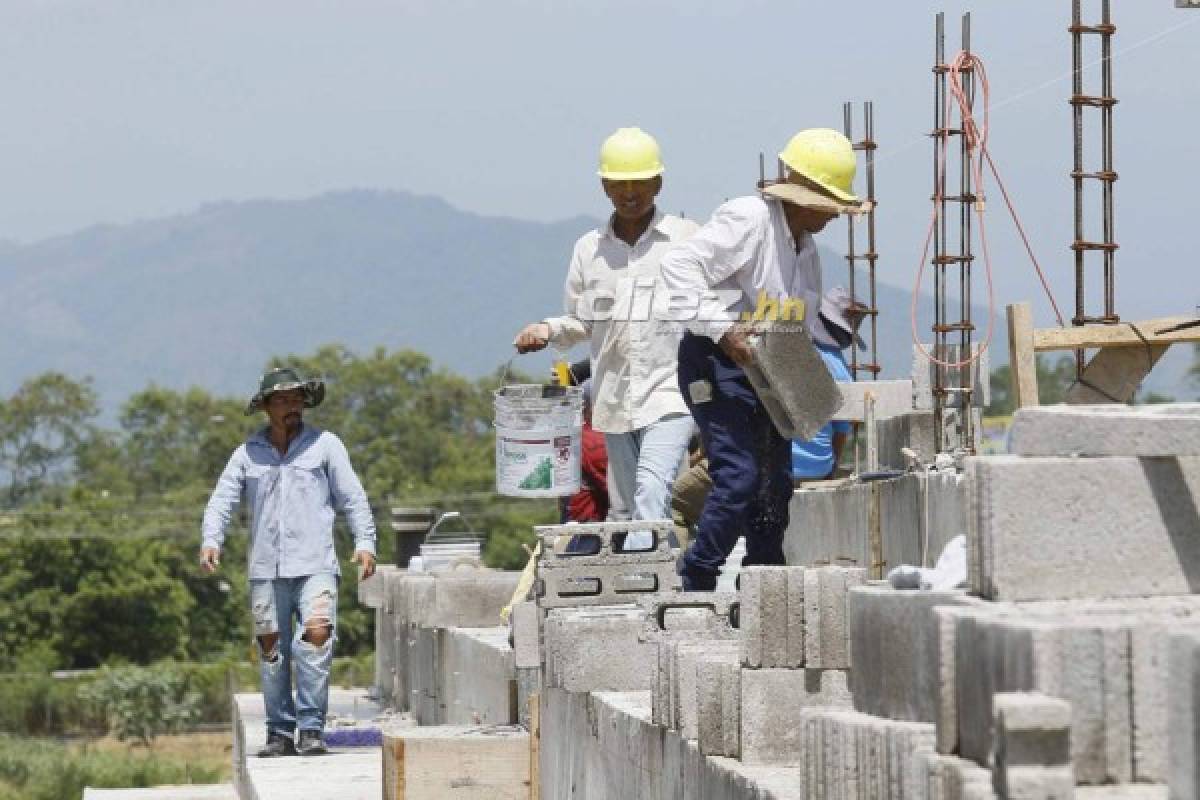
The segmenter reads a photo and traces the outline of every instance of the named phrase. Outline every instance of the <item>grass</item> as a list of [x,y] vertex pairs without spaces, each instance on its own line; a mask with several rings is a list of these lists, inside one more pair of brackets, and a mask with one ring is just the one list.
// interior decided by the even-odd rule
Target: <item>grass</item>
[[168,784],[208,784],[228,781],[231,771],[229,734],[189,734],[159,737],[153,750],[131,746],[109,738],[82,743],[65,743],[47,739],[21,738],[0,734],[0,800],[80,800],[84,787],[109,788],[138,788]]

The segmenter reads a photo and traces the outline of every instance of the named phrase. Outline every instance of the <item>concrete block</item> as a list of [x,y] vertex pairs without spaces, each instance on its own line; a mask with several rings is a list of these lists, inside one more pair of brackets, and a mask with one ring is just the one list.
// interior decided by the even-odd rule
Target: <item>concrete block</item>
[[692,639],[740,639],[741,630],[732,626],[732,619],[735,607],[739,605],[739,594],[731,592],[673,592],[640,598],[638,604],[644,616],[645,620],[641,637],[643,641],[664,641],[671,638]]
[[478,628],[454,628],[442,631],[438,696],[441,701],[442,713],[439,723],[453,725],[507,725],[517,723],[519,713],[514,654],[508,642],[509,631],[507,627]]
[[409,575],[402,584],[409,589],[406,619],[412,624],[426,628],[487,627],[501,625],[500,610],[508,606],[521,573],[485,570],[458,570],[430,575]]
[[525,601],[513,604],[511,617],[514,652],[514,664],[517,669],[538,669],[541,665],[541,638],[540,623],[541,613],[534,601]]
[[802,709],[812,707],[850,708],[850,697],[846,672],[841,670],[795,669],[743,669],[741,677],[741,759],[746,763],[800,764],[801,760],[800,722]]
[[932,751],[933,729],[930,725],[888,720],[847,710],[824,708],[805,708],[800,715],[801,740],[800,755],[801,796],[809,800],[852,798],[904,799],[909,797],[916,780],[913,767],[915,754]]
[[933,410],[909,411],[909,412],[877,421],[877,436],[879,457],[881,466],[899,469],[908,467],[908,460],[901,450],[908,448],[916,453],[923,464],[933,463],[937,452]]
[[996,796],[993,789],[991,772],[972,761],[947,755],[917,751],[912,757],[912,781],[908,795],[915,800],[993,800]]
[[385,800],[527,800],[530,792],[529,733],[518,727],[469,727],[437,726],[385,730],[383,752],[383,796]]
[[964,615],[956,621],[956,690],[958,701],[958,742],[960,755],[985,764],[993,752],[993,696],[1003,692],[1039,691],[1071,704],[1071,753],[1077,781],[1092,785],[1132,781],[1132,746],[1130,637],[1127,623],[1082,615],[1047,617],[986,615]]
[[375,573],[371,577],[358,582],[358,601],[366,607],[378,609],[383,606],[386,596],[386,583],[389,576],[399,570],[393,565],[378,565]]
[[[538,569],[571,566],[610,566],[618,564],[644,564],[661,561],[673,561],[675,557],[670,546],[669,537],[674,529],[673,519],[655,520],[632,520],[535,526],[534,530],[542,545],[542,553]],[[627,535],[648,532],[653,540],[647,549],[627,552],[618,550],[617,545]],[[580,548],[581,552],[574,552],[567,548],[573,540],[588,546]]]
[[710,654],[702,656],[697,663],[697,742],[702,754],[738,758],[740,751],[740,665],[736,654],[730,653],[728,655]]
[[913,386],[911,380],[876,380],[878,381],[838,382],[837,386],[842,396],[842,404],[833,415],[832,419],[860,422],[864,421],[865,396],[869,393],[875,398],[875,419],[880,420],[913,412]]
[[847,596],[850,588],[866,583],[866,570],[861,568],[822,567],[804,570],[804,617],[806,666],[817,669],[850,669],[851,655],[847,609]]
[[787,322],[776,323],[766,322],[761,324],[765,331],[762,335],[750,337],[750,346],[754,354],[753,362],[745,367],[745,373],[780,434],[786,438],[811,439],[827,423],[843,403],[838,385],[829,374],[804,325]]
[[[961,368],[945,368],[945,385],[955,387],[963,385],[962,370],[971,370],[972,405],[977,408],[985,408],[990,402],[990,355],[988,350],[983,350],[980,358],[972,364]],[[911,377],[913,389],[913,408],[920,410],[933,410],[932,388],[935,380],[935,371],[938,367],[914,345]],[[954,363],[962,360],[960,345],[951,344],[942,352],[936,352],[932,344],[924,343],[924,349],[943,361]],[[973,345],[973,351],[980,353],[980,345]]]
[[968,459],[968,470],[974,500],[967,546],[974,592],[989,599],[1014,601],[1189,594],[1200,590],[1200,516],[1200,458],[1076,458],[999,456]]
[[657,669],[657,644],[640,641],[639,635],[642,625],[642,615],[637,609],[609,608],[595,609],[551,609],[544,622],[543,639],[546,685],[578,692],[651,690]]
[[1112,456],[1159,457],[1200,456],[1200,404],[1168,404],[1134,407],[1119,405],[1080,406],[1076,405],[1044,406],[1020,409],[1015,413],[1009,439],[1009,451],[1015,455],[1032,456],[1068,456],[1073,455],[1093,457]]
[[741,607],[740,616],[743,665],[756,668],[796,668],[804,665],[804,612],[804,591],[805,569],[798,567],[778,567],[752,566],[741,571]]
[[933,613],[935,607],[949,605],[977,605],[983,602],[961,591],[912,591],[894,590],[885,581],[852,588],[847,601],[851,645],[854,661],[851,683],[855,709],[868,714],[899,720],[935,723],[943,687],[939,668],[939,645],[942,629]]
[[1057,698],[1037,693],[1000,693],[993,696],[994,720],[993,784],[997,794],[1004,798],[1025,798],[1029,800],[1047,800],[1073,796],[1075,782],[1070,760],[1070,733],[1071,711],[1069,704]]
[[683,738],[691,740],[699,739],[699,700],[703,687],[699,673],[700,663],[706,659],[717,659],[723,661],[738,660],[738,644],[729,640],[665,641],[660,646],[660,652],[666,660],[666,670],[662,689],[655,692],[652,701],[662,702],[664,710],[661,714],[655,711],[656,722],[661,716],[661,724],[678,731]]
[[1169,684],[1173,695],[1168,716],[1169,722],[1169,786],[1172,800],[1197,800],[1200,796],[1200,632],[1194,629],[1172,635],[1169,645],[1168,668]]

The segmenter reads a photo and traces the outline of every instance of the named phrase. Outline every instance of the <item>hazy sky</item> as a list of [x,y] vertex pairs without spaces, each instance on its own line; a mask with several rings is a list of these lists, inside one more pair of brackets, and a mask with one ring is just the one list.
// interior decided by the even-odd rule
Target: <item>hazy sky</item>
[[[974,9],[974,48],[988,63],[993,95],[993,148],[1063,303],[1072,303],[1069,75],[1069,0],[807,2],[672,0],[473,0],[5,0],[0,6],[0,93],[5,111],[0,129],[0,237],[29,241],[88,226],[184,212],[206,202],[257,197],[297,197],[353,186],[437,193],[459,207],[487,214],[546,220],[605,210],[594,173],[597,144],[616,126],[640,125],[659,137],[668,167],[662,205],[704,218],[721,199],[748,191],[756,176],[758,151],[773,155],[796,129],[840,123],[843,100],[875,100],[879,151],[881,273],[891,284],[910,285],[917,265],[931,186],[931,76],[933,13],[948,11],[953,50],[961,11]],[[1196,193],[1200,10],[1176,10],[1173,0],[1115,0],[1118,171],[1119,309],[1127,318],[1191,311],[1200,300],[1190,223],[1200,209]],[[1000,300],[1034,296],[1032,275],[995,196],[990,210]],[[831,228],[828,243],[840,248],[844,234]],[[841,265],[826,265],[836,281]]]

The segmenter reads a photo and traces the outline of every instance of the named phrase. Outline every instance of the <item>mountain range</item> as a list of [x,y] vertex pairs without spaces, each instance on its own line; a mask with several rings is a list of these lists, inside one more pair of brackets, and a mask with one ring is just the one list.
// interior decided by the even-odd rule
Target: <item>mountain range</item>
[[[195,384],[220,394],[248,394],[268,357],[310,353],[323,343],[340,342],[361,353],[378,346],[422,350],[437,364],[472,377],[503,367],[512,355],[511,339],[522,324],[559,311],[566,264],[575,238],[598,222],[585,216],[544,223],[466,213],[435,197],[356,189],[292,201],[266,200],[213,204],[187,214],[117,226],[99,226],[27,245],[0,241],[0,392],[9,393],[27,377],[54,368],[75,377],[91,376],[109,412],[129,394],[151,384],[181,389]],[[910,369],[909,292],[882,282],[878,285],[880,355],[885,377],[906,377]],[[824,251],[825,285],[845,283],[845,261],[837,253]],[[993,367],[1007,360],[1002,318],[998,321]],[[536,356],[515,363],[538,375],[550,357]],[[932,300],[920,298],[919,330],[928,330]],[[986,309],[975,309],[977,324],[986,325]]]

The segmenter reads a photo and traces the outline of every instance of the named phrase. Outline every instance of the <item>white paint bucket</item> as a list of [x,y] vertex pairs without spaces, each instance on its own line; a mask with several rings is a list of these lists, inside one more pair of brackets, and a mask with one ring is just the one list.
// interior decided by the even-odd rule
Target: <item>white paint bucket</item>
[[534,498],[570,496],[579,491],[581,483],[581,441],[583,396],[581,388],[534,385],[505,386],[494,393],[496,440],[496,488],[500,495]]

